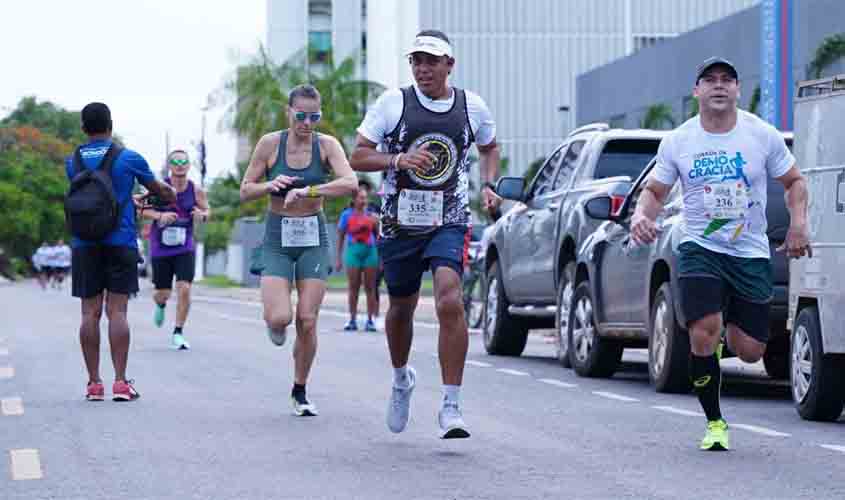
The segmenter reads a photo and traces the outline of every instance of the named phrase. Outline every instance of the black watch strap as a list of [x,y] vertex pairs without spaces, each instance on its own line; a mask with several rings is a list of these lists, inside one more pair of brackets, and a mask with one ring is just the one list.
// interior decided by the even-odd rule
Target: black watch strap
[[488,181],[483,183],[482,187],[488,187],[493,191],[495,192],[495,184],[491,182]]

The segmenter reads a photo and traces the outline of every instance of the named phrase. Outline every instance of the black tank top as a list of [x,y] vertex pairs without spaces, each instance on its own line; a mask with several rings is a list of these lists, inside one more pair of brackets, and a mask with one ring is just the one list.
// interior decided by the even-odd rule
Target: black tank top
[[410,86],[403,89],[403,112],[395,129],[386,137],[385,145],[389,153],[405,152],[426,145],[428,150],[439,158],[430,169],[421,175],[411,171],[388,168],[385,177],[385,194],[382,206],[382,236],[386,239],[424,234],[433,231],[435,227],[400,226],[398,222],[398,198],[402,189],[443,191],[443,225],[468,225],[471,220],[469,201],[469,173],[468,152],[475,139],[470,124],[466,102],[466,92],[453,86],[454,98],[452,109],[442,113],[429,110],[421,104],[414,88]]

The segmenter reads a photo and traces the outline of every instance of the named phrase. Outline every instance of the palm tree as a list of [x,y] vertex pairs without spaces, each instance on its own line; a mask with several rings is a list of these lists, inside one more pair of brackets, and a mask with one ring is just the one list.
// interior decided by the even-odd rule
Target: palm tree
[[823,71],[845,55],[845,32],[840,34],[832,35],[826,38],[817,49],[812,60],[807,67],[807,79],[817,79],[821,78]]
[[335,67],[331,53],[325,65],[307,65],[307,51],[303,48],[282,64],[274,62],[264,47],[260,46],[258,52],[237,67],[221,89],[210,98],[212,102],[229,104],[222,125],[248,138],[251,144],[255,144],[261,136],[271,131],[286,128],[287,120],[286,112],[289,91],[298,84],[312,83],[322,95],[323,115],[317,130],[338,137],[342,143],[352,139],[363,114],[366,104],[377,96],[384,88],[379,83],[355,79],[356,60],[352,55]]
[[758,84],[754,90],[749,105],[749,112],[759,116],[759,105],[761,98],[761,88]]
[[[648,129],[654,129],[658,130],[663,129],[670,129],[675,127],[676,123],[672,113],[672,108],[666,104],[657,104],[648,107],[645,115],[641,122],[641,128]],[[668,128],[664,126],[668,124]]]

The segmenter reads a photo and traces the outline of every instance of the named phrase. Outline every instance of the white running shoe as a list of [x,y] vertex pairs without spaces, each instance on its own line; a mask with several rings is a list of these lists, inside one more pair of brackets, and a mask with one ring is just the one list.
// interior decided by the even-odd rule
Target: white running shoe
[[446,439],[469,438],[470,434],[462,417],[462,414],[457,404],[445,402],[438,414],[438,422],[440,429],[440,439]]
[[286,341],[286,329],[279,331],[274,330],[268,327],[267,332],[268,332],[268,336],[273,344],[280,347],[284,345]]
[[416,372],[412,367],[408,367],[408,371],[409,387],[403,388],[393,386],[388,408],[387,419],[387,425],[391,432],[398,433],[404,431],[409,420],[410,412],[410,401],[415,386],[416,378]]
[[171,347],[175,350],[190,350],[190,345],[187,341],[182,334],[173,334],[171,341]]
[[310,403],[307,399],[304,394],[299,396],[291,396],[291,399],[295,415],[302,417],[313,416],[317,416],[318,414],[317,410],[314,404]]

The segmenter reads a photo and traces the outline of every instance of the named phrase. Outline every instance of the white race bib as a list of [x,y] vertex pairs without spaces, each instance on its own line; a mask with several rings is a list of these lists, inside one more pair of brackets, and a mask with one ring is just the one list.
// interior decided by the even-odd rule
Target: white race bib
[[704,199],[705,215],[711,219],[738,219],[745,218],[749,203],[749,190],[743,182],[723,182],[721,183],[709,184],[704,186]]
[[443,222],[443,191],[428,191],[404,189],[399,193],[398,210],[398,221],[401,226],[440,226]]
[[305,217],[284,217],[281,219],[282,239],[282,247],[312,247],[319,246],[320,242],[319,237],[319,221],[317,215]]
[[166,246],[180,246],[185,244],[187,235],[187,227],[169,226],[162,231],[162,243]]

